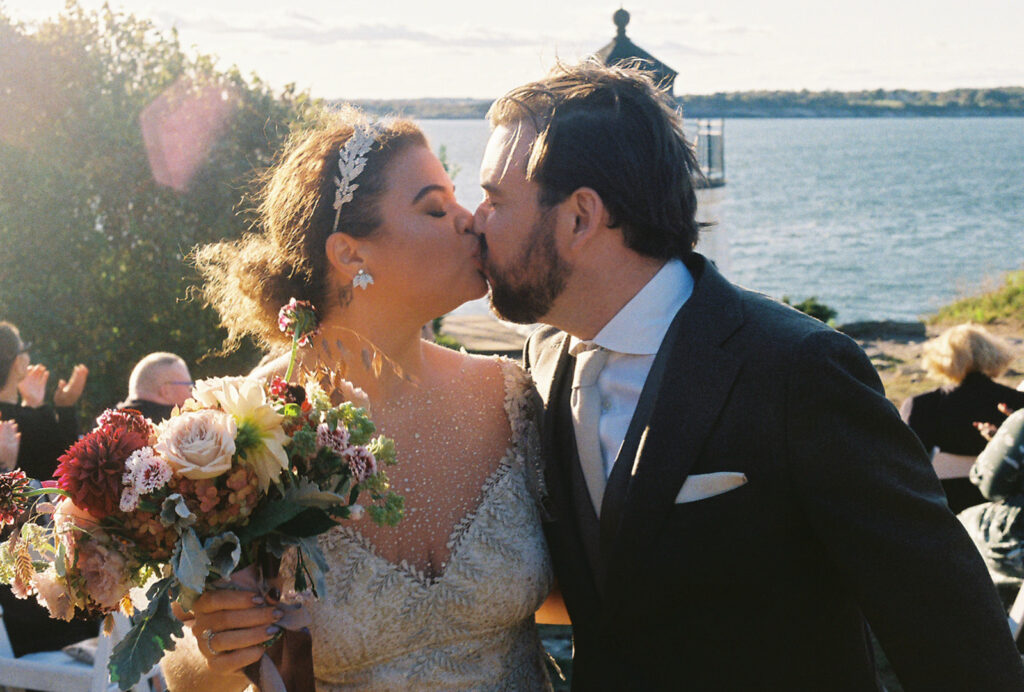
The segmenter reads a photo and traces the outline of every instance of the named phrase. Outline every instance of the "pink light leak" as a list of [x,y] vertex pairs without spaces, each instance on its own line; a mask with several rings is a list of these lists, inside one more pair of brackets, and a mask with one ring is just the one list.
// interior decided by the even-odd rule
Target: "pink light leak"
[[230,93],[223,87],[212,85],[197,87],[183,77],[147,106],[140,115],[140,125],[153,177],[158,183],[182,192],[187,189],[194,174],[207,159],[210,151],[227,124],[233,105]]

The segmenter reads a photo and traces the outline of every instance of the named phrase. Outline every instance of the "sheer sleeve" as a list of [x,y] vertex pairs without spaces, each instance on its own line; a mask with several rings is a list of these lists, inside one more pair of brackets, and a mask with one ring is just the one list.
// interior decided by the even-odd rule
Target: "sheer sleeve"
[[545,460],[541,451],[540,430],[543,408],[542,400],[535,387],[531,376],[512,360],[502,358],[501,365],[505,382],[505,406],[512,429],[512,441],[516,454],[516,461],[522,465],[530,492],[542,513],[547,492],[544,480]]

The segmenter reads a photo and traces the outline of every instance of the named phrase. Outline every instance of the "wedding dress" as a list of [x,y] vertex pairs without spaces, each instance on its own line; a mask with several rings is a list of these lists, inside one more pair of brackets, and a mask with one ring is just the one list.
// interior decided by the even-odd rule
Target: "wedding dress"
[[[431,575],[404,561],[398,564],[386,559],[354,523],[341,524],[319,538],[329,564],[326,594],[304,600],[312,616],[313,659],[318,690],[550,690],[541,643],[532,616],[550,589],[552,579],[549,557],[540,524],[540,474],[537,399],[528,376],[512,360],[498,360],[505,390],[504,410],[512,434],[509,446],[484,482],[471,506],[448,536],[448,556],[440,573]],[[391,531],[415,531],[415,523],[404,522]]]

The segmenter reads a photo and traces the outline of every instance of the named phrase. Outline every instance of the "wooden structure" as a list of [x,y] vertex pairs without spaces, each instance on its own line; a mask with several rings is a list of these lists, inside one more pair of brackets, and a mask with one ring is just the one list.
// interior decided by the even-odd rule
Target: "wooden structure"
[[[674,84],[679,73],[634,43],[626,34],[626,27],[630,20],[630,13],[621,7],[613,15],[613,21],[617,29],[615,37],[593,55],[607,65],[623,64],[634,65],[651,73],[656,84],[674,98]],[[725,185],[724,142],[724,119],[697,120],[697,132],[694,140],[698,160],[703,176],[695,181],[698,188],[719,187]]]

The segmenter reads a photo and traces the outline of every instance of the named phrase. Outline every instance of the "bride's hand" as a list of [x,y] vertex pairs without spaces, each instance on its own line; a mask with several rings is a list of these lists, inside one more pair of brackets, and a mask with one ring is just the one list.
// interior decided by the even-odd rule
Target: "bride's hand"
[[265,650],[263,644],[281,630],[274,624],[282,617],[282,612],[271,606],[266,606],[263,599],[251,591],[224,589],[214,589],[203,594],[193,605],[194,620],[190,623],[200,652],[204,656],[211,671],[223,675],[239,672],[244,667],[259,660]]

